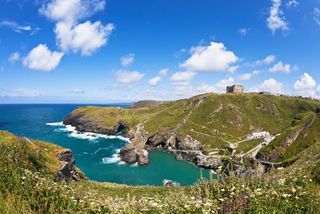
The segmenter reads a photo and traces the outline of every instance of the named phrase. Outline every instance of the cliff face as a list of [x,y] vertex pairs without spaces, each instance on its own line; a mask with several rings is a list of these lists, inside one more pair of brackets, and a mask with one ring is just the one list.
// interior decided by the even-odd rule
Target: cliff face
[[71,151],[72,150],[66,149],[62,151],[57,155],[58,160],[61,161],[61,165],[56,174],[56,179],[59,180],[72,181],[70,180],[78,181],[85,178],[83,173],[78,169],[77,169],[75,165],[75,161]]
[[[185,159],[201,167],[215,169],[223,164],[224,160],[232,159],[237,152],[236,148],[240,144],[244,144],[246,135],[257,131],[268,131],[272,135],[280,134],[279,139],[283,138],[282,143],[287,145],[284,150],[293,150],[288,158],[298,155],[304,149],[298,145],[297,149],[292,149],[297,144],[293,143],[288,144],[291,135],[286,138],[291,129],[296,117],[302,115],[315,114],[320,107],[320,102],[307,99],[251,94],[226,94],[222,95],[210,94],[204,94],[188,99],[142,106],[128,109],[95,107],[83,107],[76,110],[65,118],[64,123],[74,126],[80,131],[93,132],[110,135],[120,133],[124,136],[130,138],[131,142],[120,151],[121,159],[129,164],[137,163],[143,165],[148,163],[148,150],[155,149],[163,149],[172,153],[179,159]],[[248,142],[247,151],[256,147]],[[311,138],[306,139],[311,145],[316,139]],[[314,127],[313,123],[301,131]],[[272,144],[262,147],[271,148]],[[300,137],[300,131],[296,137]]]

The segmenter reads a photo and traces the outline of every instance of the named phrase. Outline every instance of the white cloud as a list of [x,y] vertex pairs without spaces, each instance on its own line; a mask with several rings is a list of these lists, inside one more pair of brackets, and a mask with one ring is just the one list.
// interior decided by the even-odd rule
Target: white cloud
[[278,30],[283,30],[281,31],[285,32],[289,30],[288,23],[287,23],[283,14],[283,12],[281,9],[281,0],[270,0],[272,1],[272,5],[269,12],[269,16],[267,19],[267,25],[270,30],[274,33]]
[[316,7],[315,9],[314,7],[313,16],[313,17],[316,22],[316,23],[320,25],[320,9]]
[[25,58],[23,61],[23,65],[31,69],[42,71],[50,71],[54,69],[59,65],[60,61],[64,54],[59,52],[53,51],[55,52],[51,52],[45,44],[39,44],[37,47],[33,48]]
[[268,56],[261,60],[257,60],[255,63],[255,64],[260,66],[261,65],[268,65],[274,62],[276,58],[276,56],[272,55],[268,55]]
[[235,83],[235,79],[231,77],[228,77],[230,78],[220,80],[220,81],[215,84],[216,91],[220,93],[224,92],[226,91],[226,87],[232,85],[236,84]]
[[169,69],[165,68],[167,69],[163,69],[159,71],[158,76],[157,76],[153,78],[148,81],[149,85],[154,86],[156,86],[162,79],[164,77],[167,75]]
[[244,73],[246,74],[242,74],[238,76],[238,79],[241,80],[250,80],[252,78],[253,74],[251,73]]
[[105,0],[52,0],[48,3],[43,5],[42,6],[39,11],[43,15],[54,21],[59,22],[67,22],[71,24],[76,24],[78,21],[89,17],[95,13],[104,10],[106,5]]
[[238,57],[231,51],[227,50],[223,43],[219,43],[211,42],[209,46],[198,46],[191,49],[192,56],[180,66],[184,68],[188,71],[193,71],[214,72],[227,71],[230,65],[238,61]]
[[113,24],[102,24],[99,20],[93,23],[90,21],[86,21],[82,23],[78,23],[82,20],[105,8],[105,0],[52,0],[47,4],[43,5],[40,10],[40,13],[52,20],[56,22],[55,32],[57,38],[57,42],[62,51],[67,52],[81,53],[83,55],[90,55],[98,49],[105,45],[114,29],[115,28]]
[[231,74],[232,73],[236,72],[239,68],[239,66],[237,65],[233,66],[232,66],[228,68],[228,70]]
[[279,94],[283,93],[283,84],[272,78],[269,79],[264,81],[258,89],[260,91],[269,92],[275,94]]
[[290,8],[297,7],[300,3],[296,0],[289,0],[286,5],[289,9]]
[[244,37],[247,36],[248,32],[249,34],[250,28],[243,28],[239,29],[239,31],[240,35]]
[[20,60],[21,59],[20,54],[19,52],[15,52],[11,54],[10,55],[8,59],[8,60],[10,63],[14,63]]
[[124,66],[128,66],[134,63],[135,58],[135,54],[131,53],[125,56],[122,56],[120,60],[122,65]]
[[148,81],[148,82],[151,86],[155,86],[156,85],[161,81],[161,77],[159,76],[157,76],[153,78]]
[[184,85],[188,85],[189,83],[195,75],[195,73],[190,71],[184,71],[182,72],[177,72],[172,75],[171,80],[174,84]]
[[82,55],[90,55],[94,52],[99,48],[103,46],[107,43],[109,37],[114,29],[114,25],[110,24],[104,25],[99,21],[92,23],[90,21],[86,21],[86,22],[73,26],[65,22],[61,22],[57,23],[55,31],[59,47],[65,52],[72,52],[76,53],[81,52]]
[[296,81],[294,85],[294,89],[300,91],[304,91],[312,89],[315,89],[317,85],[316,81],[314,80],[312,76],[311,77],[308,73],[304,73],[300,78],[300,79]]
[[274,73],[278,72],[282,72],[289,73],[294,70],[296,70],[299,68],[295,65],[293,66],[289,64],[286,64],[281,61],[278,62],[278,63],[273,66],[274,67],[269,68],[269,71]]
[[159,73],[160,76],[166,76],[168,73],[169,69],[167,68],[160,70]]
[[131,84],[138,81],[144,77],[144,74],[137,71],[121,70],[120,70],[116,72],[116,74],[117,82],[121,84]]
[[27,25],[20,25],[17,23],[13,21],[1,21],[0,23],[0,27],[7,27],[14,31],[14,32],[21,33],[24,31],[32,31],[32,30],[31,26]]

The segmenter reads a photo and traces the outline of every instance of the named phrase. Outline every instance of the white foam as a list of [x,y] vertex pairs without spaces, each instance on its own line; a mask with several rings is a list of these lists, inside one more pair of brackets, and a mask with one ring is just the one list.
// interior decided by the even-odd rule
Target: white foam
[[102,158],[103,163],[108,164],[119,163],[119,165],[121,161],[122,163],[119,153],[120,153],[120,149],[117,149],[115,154],[112,155],[112,157],[108,157]]
[[100,134],[89,132],[80,132],[75,129],[77,128],[71,125],[64,125],[63,122],[57,122],[53,123],[47,123],[47,125],[52,126],[57,126],[62,127],[54,131],[69,132],[69,135],[67,136],[75,138],[88,140],[93,141],[99,139],[97,138],[112,139],[119,139],[127,142],[130,143],[130,139],[129,138],[125,138],[121,136],[111,136]]
[[163,183],[164,187],[165,186],[169,183],[172,183],[173,186],[180,186],[180,182],[179,184],[178,182],[167,179],[164,179],[162,183]]
[[47,126],[64,126],[63,122],[53,122],[51,123],[46,123]]
[[119,152],[120,154],[120,149],[115,150],[116,153],[111,156],[113,157],[108,157],[102,158],[102,162],[105,164],[113,164],[117,163],[118,165],[122,165],[126,164],[123,160],[122,162],[120,156]]

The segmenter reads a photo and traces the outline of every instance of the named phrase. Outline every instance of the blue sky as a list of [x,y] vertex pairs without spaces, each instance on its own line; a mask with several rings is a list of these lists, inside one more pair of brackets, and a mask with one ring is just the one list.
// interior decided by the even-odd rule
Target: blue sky
[[315,97],[320,98],[320,78],[319,74],[320,62],[320,0],[267,0],[263,1],[225,0],[98,0],[1,0],[0,17],[0,103],[100,103],[127,102],[144,99],[171,100],[188,97],[205,92],[223,93],[227,85],[238,83],[244,84],[247,92],[256,91],[268,91],[274,93]]

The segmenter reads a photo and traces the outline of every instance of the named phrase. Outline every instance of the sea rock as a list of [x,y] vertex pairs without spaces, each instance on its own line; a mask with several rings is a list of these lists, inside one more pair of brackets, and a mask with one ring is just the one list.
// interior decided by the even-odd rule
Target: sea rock
[[148,164],[149,160],[148,158],[148,154],[147,150],[143,149],[136,148],[136,145],[135,145],[131,143],[129,144],[128,144],[123,148],[120,151],[120,156],[121,160],[130,165],[137,163],[141,166],[141,165],[145,165]]
[[83,173],[75,167],[75,161],[73,156],[71,150],[67,149],[59,153],[57,157],[62,162],[60,167],[57,172],[55,177],[56,177],[57,180],[62,180],[69,181],[73,180],[78,181],[85,178]]

